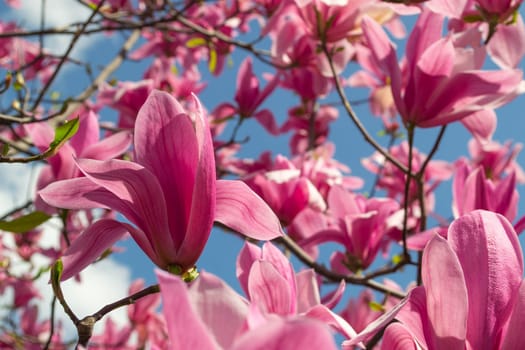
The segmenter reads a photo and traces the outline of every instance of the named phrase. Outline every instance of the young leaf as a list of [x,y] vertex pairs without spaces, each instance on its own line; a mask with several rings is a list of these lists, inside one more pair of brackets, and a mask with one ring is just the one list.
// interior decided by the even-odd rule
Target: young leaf
[[55,155],[59,148],[66,142],[75,135],[78,130],[79,126],[79,119],[78,117],[71,120],[67,121],[63,124],[59,126],[55,129],[55,135],[54,139],[51,143],[47,151],[45,152],[47,157]]
[[48,220],[51,217],[44,212],[36,211],[10,221],[0,221],[0,230],[16,233],[24,233],[33,229]]

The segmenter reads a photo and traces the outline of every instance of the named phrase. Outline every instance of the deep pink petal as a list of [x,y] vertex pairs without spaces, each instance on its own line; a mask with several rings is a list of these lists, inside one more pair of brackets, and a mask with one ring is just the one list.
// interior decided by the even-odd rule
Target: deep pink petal
[[257,112],[254,116],[255,118],[270,134],[275,136],[280,134],[280,129],[278,126],[273,114],[270,110],[266,109]]
[[229,180],[218,180],[216,189],[217,191],[217,202],[215,220],[236,231],[254,239],[263,240],[270,240],[282,235],[282,230],[278,219],[275,214],[262,199],[251,190],[244,182]]
[[[98,118],[96,114],[91,110],[90,110],[81,117],[79,121],[79,126],[78,130],[75,134],[70,140],[69,143],[73,148],[78,156],[81,152],[91,145],[95,144],[99,141],[100,135],[100,131]],[[90,158],[89,155],[85,157]],[[101,157],[96,159],[102,159]]]
[[[215,163],[213,143],[208,123],[201,105],[196,96],[192,95],[193,101],[193,107],[192,112],[195,118],[195,133],[198,145],[199,155],[197,170],[191,201],[190,213],[187,231],[185,231],[184,239],[177,254],[181,262],[194,263],[201,254],[206,244],[214,222],[216,210],[216,182]],[[187,184],[183,182],[174,184],[175,187],[185,186]],[[185,147],[185,144],[181,143],[176,146]],[[174,241],[177,241],[178,237],[174,236],[172,231]],[[179,229],[176,227],[170,227],[174,230]]]
[[465,348],[465,342],[467,326],[468,304],[467,290],[461,267],[457,257],[447,241],[437,234],[428,244],[423,253],[422,270],[422,279],[426,294],[427,313],[431,323],[434,335],[433,344],[435,349],[456,349],[460,350]]
[[[153,91],[139,111],[136,122],[134,139],[135,143],[135,161],[149,170],[158,180],[164,194],[166,205],[170,209],[169,226],[173,232],[187,233],[199,159],[199,150],[193,122],[179,103],[168,93],[157,91]],[[176,247],[180,246],[185,234],[174,236]]]
[[[138,164],[126,161],[116,160],[101,161],[82,159],[78,161],[80,168],[89,179],[113,194],[120,199],[112,209],[120,211],[123,215],[132,214],[128,218],[142,230],[146,233],[157,253],[162,257],[176,257],[174,244],[171,238],[167,218],[167,209],[162,190],[153,174]],[[104,192],[102,198],[95,198],[103,201],[107,196]]]
[[166,322],[169,338],[171,343],[172,349],[218,349],[220,348],[209,331],[192,306],[186,285],[180,278],[163,271],[155,270],[156,274],[159,281],[162,298],[163,308],[163,312]]
[[302,318],[288,319],[275,318],[255,329],[242,335],[230,350],[243,350],[247,349],[254,350],[285,350],[308,349],[314,349],[333,350],[337,349],[332,336],[328,328],[322,323],[312,320]]
[[189,289],[189,298],[194,309],[206,326],[212,333],[217,341],[223,349],[229,349],[240,332],[248,311],[248,302],[237,293],[221,279],[205,271],[201,271],[199,277],[191,285]]
[[90,226],[80,235],[74,240],[70,246],[64,253],[62,259],[64,267],[61,280],[66,280],[82,271],[86,267],[97,259],[104,251],[110,247],[127,233],[127,227],[118,221],[107,219],[101,219]]
[[467,338],[473,349],[492,349],[498,345],[501,330],[511,313],[522,281],[523,269],[523,257],[517,236],[511,224],[501,215],[481,210],[476,210],[454,221],[449,228],[448,239],[452,248],[457,254],[464,273],[468,294],[469,310]]
[[241,287],[247,296],[249,296],[248,282],[250,270],[254,262],[260,259],[262,251],[258,246],[249,242],[245,242],[237,258],[236,265],[236,275]]

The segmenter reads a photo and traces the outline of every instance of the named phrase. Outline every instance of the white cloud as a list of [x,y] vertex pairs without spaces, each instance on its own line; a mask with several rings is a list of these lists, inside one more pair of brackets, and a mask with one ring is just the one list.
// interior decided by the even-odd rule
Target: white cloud
[[[30,0],[22,0],[22,6],[18,9],[10,9],[4,18],[14,21],[24,28],[35,30],[40,29],[41,13],[41,8],[42,4],[46,4],[45,19],[45,28],[58,28],[67,26],[73,23],[83,23],[91,14],[91,10],[75,1],[53,0],[40,1]],[[71,41],[72,35],[46,35],[44,46],[52,52],[59,55],[63,54],[68,47]],[[104,34],[88,35],[80,38],[75,47],[71,56],[78,59],[83,58],[90,48],[103,38]],[[34,40],[38,39],[35,35]]]

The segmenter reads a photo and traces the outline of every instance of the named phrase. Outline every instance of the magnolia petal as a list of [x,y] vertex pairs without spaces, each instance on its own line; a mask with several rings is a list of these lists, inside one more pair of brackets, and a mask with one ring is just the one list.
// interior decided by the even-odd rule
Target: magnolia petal
[[395,306],[388,311],[372,322],[363,330],[356,336],[348,340],[344,341],[342,345],[344,349],[353,349],[352,347],[357,345],[364,341],[369,339],[376,333],[386,326],[395,318],[398,313],[407,303],[410,297],[410,293],[409,296],[404,298]]
[[481,210],[476,210],[454,221],[449,228],[448,241],[458,257],[464,274],[468,293],[468,315],[467,338],[473,349],[493,349],[499,341],[501,329],[511,313],[522,281],[523,269],[523,257],[517,236],[511,224],[501,215]]
[[[162,190],[155,176],[147,169],[136,163],[119,160],[113,160],[101,161],[85,159],[80,159],[78,163],[79,167],[90,180],[115,195],[119,200],[114,202],[110,208],[119,211],[123,214],[139,228],[146,233],[159,257],[171,257],[176,256],[173,242],[169,233],[167,209]],[[98,200],[105,200],[107,196],[104,192],[102,199],[98,197],[98,192],[92,195]]]
[[295,292],[284,277],[278,272],[272,264],[263,260],[254,262],[250,270],[248,285],[250,300],[258,305],[261,310],[268,313],[272,313],[284,316],[296,313],[296,297]]
[[487,51],[495,63],[503,69],[509,69],[516,68],[525,54],[525,27],[522,16],[518,14],[515,23],[509,24],[502,24],[498,25],[495,33],[487,45]]
[[277,318],[273,318],[266,323],[249,332],[243,334],[230,350],[243,350],[247,349],[254,350],[285,350],[308,349],[314,349],[333,350],[337,349],[332,336],[328,328],[321,323],[316,321],[302,318],[285,319]]
[[[137,118],[134,137],[135,143],[135,161],[149,170],[158,180],[166,201],[165,205],[170,208],[169,226],[173,232],[186,232],[188,225],[198,165],[199,151],[194,125],[190,117],[174,97],[165,92],[153,91],[139,111]],[[185,235],[177,235],[175,245],[179,247]]]
[[112,135],[106,138],[101,141],[94,144],[90,145],[83,149],[83,152],[79,153],[82,158],[100,159],[101,160],[109,159],[117,157],[126,152],[129,147],[131,143],[132,138],[130,132],[124,131]]
[[502,350],[525,349],[525,338],[523,335],[523,326],[525,323],[525,282],[522,281],[517,298],[516,302],[514,305],[512,314],[508,322],[505,333],[503,337],[503,343],[501,347]]
[[340,316],[329,309],[325,305],[319,304],[309,309],[305,314],[306,317],[312,318],[320,321],[330,326],[349,339],[355,338],[357,334],[350,324]]
[[233,344],[235,339],[241,332],[248,310],[248,302],[243,298],[222,280],[212,274],[205,271],[201,271],[199,277],[191,285],[188,291],[190,300],[193,307],[196,312],[207,327],[213,334],[216,340],[222,348],[229,349]]
[[[188,226],[178,252],[179,260],[191,267],[201,254],[207,242],[213,226],[214,217],[216,210],[216,180],[215,163],[213,143],[208,123],[205,117],[203,109],[195,95],[192,95],[194,107],[192,111],[195,121],[195,135],[197,140],[199,155],[195,181],[192,191],[191,203]],[[185,182],[175,184],[175,186],[186,186]],[[179,228],[170,226],[173,232]],[[177,242],[177,236],[172,237]],[[178,146],[185,146],[183,143]],[[183,148],[182,152],[187,152]]]
[[382,349],[395,350],[414,350],[419,349],[413,336],[407,328],[403,324],[399,323],[393,323],[386,328],[384,335],[382,339]]
[[82,271],[86,267],[97,259],[105,250],[109,248],[122,237],[127,233],[127,228],[121,223],[117,221],[109,219],[101,219],[90,226],[80,235],[76,238],[64,253],[62,259],[64,269],[60,280],[66,280]]
[[465,349],[465,343],[468,309],[467,291],[463,274],[458,258],[446,240],[437,234],[428,244],[423,253],[422,268],[422,277],[426,295],[427,312],[431,323],[434,336],[433,342],[436,349]]
[[234,230],[251,238],[262,240],[270,240],[283,235],[279,220],[275,214],[262,199],[249,188],[244,182],[231,180],[218,180],[216,189],[217,193],[217,202],[215,220]]
[[160,290],[162,297],[163,311],[167,326],[168,334],[173,349],[220,349],[203,322],[198,316],[192,306],[187,288],[184,282],[178,277],[160,270],[156,270],[157,279],[159,280]]
[[319,287],[316,274],[313,269],[305,269],[296,274],[297,292],[297,312],[301,313],[305,312],[312,307],[321,303]]
[[248,282],[250,270],[254,262],[261,258],[261,248],[249,242],[245,242],[237,258],[236,265],[236,275],[241,287],[247,296],[249,296]]

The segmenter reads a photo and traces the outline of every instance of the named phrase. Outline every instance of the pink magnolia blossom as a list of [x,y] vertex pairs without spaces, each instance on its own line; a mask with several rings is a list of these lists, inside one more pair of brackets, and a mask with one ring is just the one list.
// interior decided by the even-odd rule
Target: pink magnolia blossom
[[100,161],[80,158],[77,162],[85,177],[53,183],[40,192],[43,199],[53,206],[72,209],[109,208],[118,211],[134,225],[109,219],[99,220],[85,230],[72,244],[63,256],[64,268],[63,280],[73,276],[89,264],[124,235],[129,232],[141,248],[158,267],[175,272],[184,273],[193,268],[207,241],[214,220],[256,239],[272,239],[282,234],[278,220],[265,203],[240,181],[216,180],[214,155],[210,131],[199,101],[195,97],[193,110],[186,111],[170,94],[154,90],[139,112],[135,126],[134,162],[119,160]]
[[258,78],[253,73],[252,62],[250,56],[241,63],[237,77],[237,83],[235,96],[236,106],[226,103],[220,105],[216,108],[220,110],[219,114],[225,114],[231,116],[239,114],[241,120],[246,118],[253,117],[272,135],[278,135],[280,132],[274,117],[271,111],[267,109],[259,109],[264,100],[270,95],[277,86],[279,82],[279,76],[273,76],[264,89],[260,90]]
[[242,287],[251,302],[250,311],[247,316],[247,329],[256,329],[277,314],[283,317],[297,316],[309,318],[324,322],[348,338],[353,338],[357,334],[348,323],[328,308],[335,306],[340,299],[344,290],[344,282],[340,284],[326,304],[321,304],[320,291],[315,272],[310,269],[302,271],[296,274],[291,264],[281,251],[270,242],[266,242],[262,248],[249,243],[245,244],[238,257],[237,264],[237,276]]
[[326,210],[326,205],[324,200],[319,192],[308,178],[301,174],[300,169],[297,169],[293,163],[281,155],[277,155],[270,169],[260,172],[255,172],[244,178],[244,180],[261,198],[267,202],[285,226],[290,223],[299,212],[309,206],[322,210]]
[[163,303],[163,312],[166,319],[168,334],[171,344],[170,349],[224,349],[239,350],[243,349],[276,350],[289,350],[301,348],[336,349],[333,338],[328,329],[322,322],[305,318],[288,318],[272,317],[255,329],[251,330],[244,329],[245,320],[248,310],[248,306],[246,301],[217,277],[205,272],[188,288],[181,279],[163,271],[156,271],[159,282]]
[[465,69],[462,59],[464,49],[455,47],[452,36],[441,38],[443,17],[425,9],[419,17],[407,43],[407,73],[405,85],[394,47],[380,26],[369,18],[364,18],[362,22],[365,36],[375,58],[385,72],[390,77],[392,92],[396,106],[404,122],[408,125],[423,127],[430,127],[442,125],[459,120],[479,110],[501,106],[515,95],[523,73],[519,70],[490,71]]
[[415,288],[409,295],[408,302],[395,317],[400,321],[387,327],[383,340],[382,349],[473,349],[479,350],[490,349],[520,349],[525,347],[522,329],[525,312],[525,285],[523,281],[523,259],[521,249],[515,232],[509,222],[502,216],[491,212],[476,210],[454,221],[449,228],[447,241],[438,234],[429,242],[423,253],[422,270],[423,286]]
[[453,183],[453,211],[456,218],[476,209],[482,209],[491,211],[503,215],[511,222],[515,220],[517,213],[517,208],[519,196],[516,186],[516,174],[512,173],[497,182],[487,178],[483,167],[471,168],[464,161],[459,161],[456,166],[457,168]]
[[328,198],[328,205],[330,218],[333,222],[332,226],[320,231],[306,239],[302,244],[319,244],[329,242],[335,242],[344,246],[347,251],[334,253],[331,258],[333,268],[342,273],[347,273],[349,269],[354,272],[367,268],[374,260],[380,249],[386,247],[390,241],[389,234],[396,227],[395,222],[388,220],[399,208],[399,204],[392,199],[376,198],[368,199],[360,195],[353,194],[338,186],[333,186],[330,191]]

